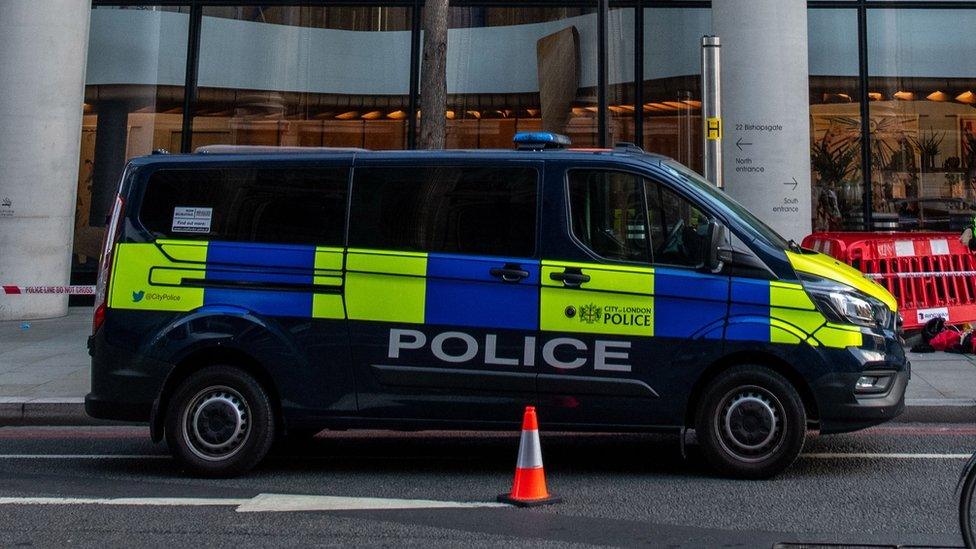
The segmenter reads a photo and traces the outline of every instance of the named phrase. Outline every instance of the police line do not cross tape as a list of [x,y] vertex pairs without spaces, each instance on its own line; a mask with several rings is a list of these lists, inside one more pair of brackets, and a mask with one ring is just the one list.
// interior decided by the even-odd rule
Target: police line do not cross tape
[[91,285],[48,286],[42,285],[29,286],[13,285],[0,285],[0,294],[11,295],[47,294],[66,295],[94,295],[95,291],[95,287]]

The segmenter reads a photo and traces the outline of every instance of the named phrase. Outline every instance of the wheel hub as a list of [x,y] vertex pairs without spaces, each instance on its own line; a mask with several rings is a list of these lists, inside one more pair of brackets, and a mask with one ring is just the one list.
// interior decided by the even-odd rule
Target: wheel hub
[[744,392],[736,395],[730,400],[725,410],[723,423],[725,439],[737,450],[751,453],[762,449],[773,441],[777,434],[780,422],[778,411],[771,400],[759,392]]
[[188,409],[187,419],[184,423],[188,441],[193,452],[206,459],[223,459],[234,453],[241,447],[249,432],[249,424],[248,409],[245,401],[237,392],[224,387],[215,387],[204,390],[193,399]]

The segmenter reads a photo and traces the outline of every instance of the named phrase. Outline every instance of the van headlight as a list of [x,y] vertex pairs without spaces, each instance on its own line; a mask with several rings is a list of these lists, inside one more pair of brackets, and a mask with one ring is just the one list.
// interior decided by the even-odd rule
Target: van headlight
[[871,327],[879,326],[890,329],[893,316],[891,311],[883,302],[849,286],[825,279],[803,276],[803,283],[806,290],[819,311],[831,322]]

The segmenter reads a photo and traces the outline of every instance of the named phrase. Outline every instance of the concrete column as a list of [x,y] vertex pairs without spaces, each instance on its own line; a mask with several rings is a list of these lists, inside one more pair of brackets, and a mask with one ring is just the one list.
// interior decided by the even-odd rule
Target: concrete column
[[807,4],[806,0],[712,0],[712,33],[720,37],[722,45],[722,67],[723,153],[724,179],[727,192],[785,237],[799,241],[811,231],[811,212]]
[[[90,12],[90,0],[2,0],[0,4],[0,284],[65,285],[69,280],[78,169],[85,70]],[[52,295],[0,296],[0,320],[52,317],[67,314],[67,297]]]

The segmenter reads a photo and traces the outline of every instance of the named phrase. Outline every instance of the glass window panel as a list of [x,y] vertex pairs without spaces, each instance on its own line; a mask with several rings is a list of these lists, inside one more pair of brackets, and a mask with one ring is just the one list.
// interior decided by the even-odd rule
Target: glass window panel
[[608,259],[646,263],[650,260],[643,200],[641,193],[642,178],[629,173],[601,170],[572,170],[569,175],[570,204],[574,236],[585,246],[598,255]]
[[645,150],[669,156],[699,172],[703,170],[702,160],[701,79],[700,43],[703,35],[711,34],[711,10],[706,8],[650,8],[644,10],[644,59],[643,104],[641,108],[643,119],[643,144]]
[[198,98],[194,113],[192,147],[221,143],[256,145],[362,147],[373,149],[401,149],[406,147],[410,52],[410,9],[401,7],[303,6],[280,6],[204,7],[202,24]]
[[871,190],[875,229],[907,229],[960,230],[974,215],[976,155],[976,61],[967,45],[976,26],[976,10],[868,9],[869,70],[872,172]]
[[532,257],[535,248],[536,204],[538,174],[533,168],[463,167],[426,167],[412,166],[408,168],[359,168],[355,170],[351,210],[350,247],[522,257]]
[[705,264],[708,239],[709,216],[689,201],[662,185],[654,181],[646,180],[645,187],[649,224],[651,228],[654,264],[671,265],[698,268]]
[[111,210],[122,169],[129,158],[147,154],[159,148],[177,152],[180,148],[189,20],[189,7],[144,5],[123,7],[94,7],[91,11],[83,122],[81,136],[72,268],[78,282],[90,280],[96,268],[107,216]]
[[812,228],[816,231],[864,230],[863,208],[864,188],[861,167],[861,137],[860,94],[858,59],[857,11],[848,9],[810,9],[808,13],[808,50],[810,93],[811,138]]
[[[507,7],[452,7],[449,11],[447,62],[447,148],[511,148],[515,132],[547,130],[567,134],[575,146],[595,146],[598,142],[597,92],[597,17],[595,10],[587,8]],[[632,80],[632,68],[627,70],[626,48],[633,49],[633,10],[611,10],[610,75],[611,79],[609,102],[614,105],[627,101],[627,79]],[[626,136],[625,113],[613,116],[615,132]],[[631,52],[629,64],[634,65]]]
[[[348,168],[300,168],[290,167],[286,169],[274,168],[254,169],[163,170],[153,173],[148,183],[139,218],[146,227],[158,237],[291,244],[342,245],[345,226],[346,197],[348,182]],[[210,229],[205,232],[189,231],[178,227],[174,220],[179,208],[210,208]]]

